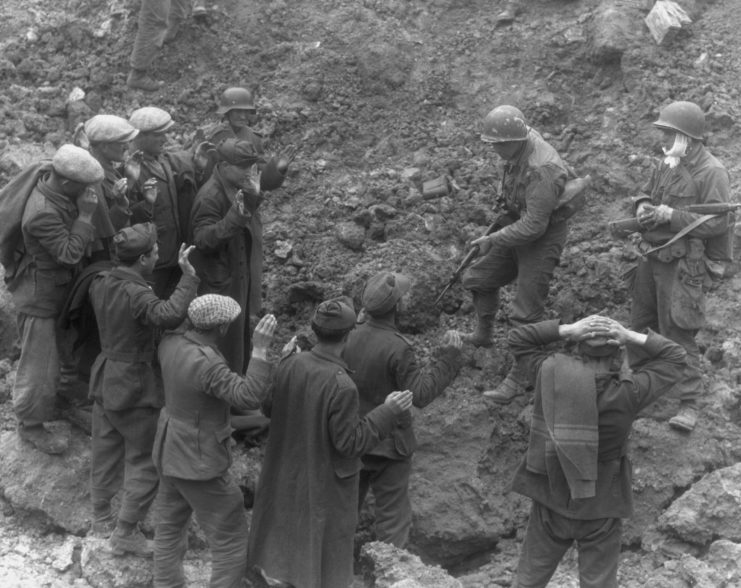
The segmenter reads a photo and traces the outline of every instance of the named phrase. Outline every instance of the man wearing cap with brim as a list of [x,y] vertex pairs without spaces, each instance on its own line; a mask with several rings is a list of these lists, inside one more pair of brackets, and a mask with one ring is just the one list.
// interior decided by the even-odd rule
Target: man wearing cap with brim
[[[151,222],[124,228],[113,237],[116,268],[97,274],[90,288],[90,299],[95,312],[102,349],[91,370],[90,396],[94,401],[92,418],[91,495],[93,510],[93,532],[99,535],[111,534],[110,543],[114,554],[152,555],[152,549],[136,526],[146,515],[156,495],[158,476],[151,457],[160,409],[165,402],[161,389],[157,384],[153,364],[155,357],[155,334],[157,329],[175,329],[185,320],[188,306],[195,297],[199,280],[188,258],[193,248],[180,245],[179,262],[183,274],[177,287],[168,300],[158,299],[146,280],[156,264],[158,253],[156,229]],[[111,501],[119,490],[123,491],[117,519],[111,508]]]
[[243,311],[234,299],[216,294],[207,294],[194,299],[188,308],[189,328],[166,334],[158,347],[165,394],[165,407],[162,411],[155,440],[154,461],[161,477],[155,509],[158,515],[155,535],[154,584],[156,588],[185,586],[183,561],[190,518],[193,513],[207,538],[211,553],[211,586],[241,586],[246,571],[247,525],[242,492],[228,473],[231,462],[229,408],[235,406],[244,410],[258,408],[267,393],[270,382],[270,365],[266,359],[276,326],[274,315],[263,316],[255,329],[253,353],[247,373],[243,376],[230,370],[216,345],[228,326]]
[[46,453],[61,453],[68,447],[68,435],[55,434],[43,425],[53,419],[59,375],[60,355],[65,358],[68,351],[62,343],[62,334],[58,330],[56,322],[76,271],[94,239],[93,217],[98,200],[93,186],[103,180],[104,174],[102,167],[86,150],[67,143],[54,152],[50,173],[40,179],[26,203],[21,224],[25,251],[13,279],[8,285],[15,305],[20,335],[21,353],[13,390],[13,404],[18,422],[19,436]]
[[90,152],[101,165],[104,172],[104,180],[96,186],[99,205],[96,210],[93,220],[96,230],[96,242],[90,260],[110,259],[111,239],[117,231],[130,224],[131,213],[127,196],[127,181],[119,166],[125,161],[129,143],[136,137],[139,131],[122,117],[106,114],[100,114],[92,117],[81,126]]
[[[479,250],[479,257],[462,275],[462,287],[471,291],[477,323],[473,332],[464,335],[464,340],[478,347],[492,347],[494,325],[500,302],[500,288],[514,282],[516,289],[508,318],[509,323],[514,326],[538,321],[544,318],[549,286],[568,235],[568,221],[553,215],[568,178],[568,168],[554,148],[534,129],[528,125],[522,112],[512,105],[500,105],[489,112],[483,120],[481,139],[504,162],[501,186],[501,208],[507,219],[497,230],[472,242]],[[508,373],[498,388],[482,393],[493,401],[504,404],[525,393],[530,377],[514,361]]]
[[[183,150],[173,151],[165,150],[168,132],[175,123],[169,113],[157,107],[147,106],[135,110],[129,117],[129,123],[139,131],[132,143],[132,156],[139,164],[138,177],[132,179],[129,188],[132,210],[132,222],[144,222],[150,219],[157,227],[159,258],[153,274],[153,289],[160,298],[168,298],[178,282],[181,274],[178,264],[178,254],[180,243],[191,241],[189,227],[192,202],[198,189],[192,152]],[[156,197],[150,197],[153,185]]]
[[[632,516],[632,469],[628,455],[628,444],[633,422],[642,410],[668,391],[681,379],[686,355],[681,346],[652,331],[643,334],[628,329],[608,317],[593,315],[570,324],[560,324],[559,320],[548,320],[511,329],[508,339],[511,351],[535,377],[534,403],[527,451],[514,475],[510,489],[532,499],[531,512],[521,551],[514,588],[545,588],[562,558],[575,542],[578,552],[580,587],[585,588],[617,588],[617,573],[621,550],[622,519]],[[562,340],[575,344],[571,353],[553,352],[553,345]],[[623,365],[623,345],[627,356],[628,370]]]
[[[657,121],[653,123],[659,134],[665,157],[657,162],[650,178],[638,196],[634,198],[636,218],[644,229],[640,249],[647,254],[639,258],[632,286],[631,328],[640,331],[651,328],[683,346],[687,352],[685,376],[674,392],[681,399],[678,413],[668,421],[671,427],[689,433],[695,428],[698,414],[697,401],[704,393],[700,362],[701,354],[695,339],[696,332],[705,325],[704,292],[710,280],[707,270],[708,262],[724,261],[726,247],[718,251],[709,246],[712,238],[727,234],[730,218],[724,214],[702,220],[703,214],[686,211],[687,206],[698,204],[721,204],[730,202],[730,180],[726,167],[704,147],[705,114],[697,104],[686,101],[676,101],[662,108]],[[733,257],[731,251],[726,259]]]
[[[350,376],[358,387],[361,417],[382,403],[391,391],[399,389],[412,390],[414,407],[423,408],[440,395],[456,376],[461,366],[461,338],[457,332],[448,330],[427,365],[419,365],[411,342],[401,334],[397,325],[397,316],[405,310],[406,294],[411,290],[411,279],[402,273],[383,271],[374,275],[367,281],[361,300],[368,319],[350,334],[342,357],[351,369]],[[363,503],[369,489],[373,491],[375,506],[375,539],[403,548],[407,543],[412,522],[412,511],[408,493],[412,456],[416,446],[411,413],[407,411],[397,419],[391,435],[368,452],[362,457],[363,467],[360,476],[359,507]]]
[[361,468],[360,456],[391,433],[398,417],[411,407],[412,395],[410,391],[393,391],[377,408],[360,417],[357,389],[341,356],[349,333],[355,326],[356,314],[343,300],[336,299],[323,302],[316,309],[311,324],[318,342],[310,351],[293,354],[282,360],[276,372],[271,400],[266,405],[272,422],[254,505],[249,544],[249,565],[275,586],[307,586],[327,588],[347,588],[353,580],[353,540],[357,519],[358,474]]

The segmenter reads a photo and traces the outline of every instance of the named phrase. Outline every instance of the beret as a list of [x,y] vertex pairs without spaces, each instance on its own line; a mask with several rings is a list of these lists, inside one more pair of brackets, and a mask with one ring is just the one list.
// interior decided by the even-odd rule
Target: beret
[[233,138],[228,138],[221,142],[217,147],[217,153],[222,160],[232,165],[240,167],[249,167],[258,162],[260,158],[251,142]]
[[134,261],[141,255],[147,253],[152,250],[157,241],[157,235],[156,226],[150,222],[140,224],[136,224],[122,229],[115,234],[113,238],[114,251],[116,258],[122,261]]
[[140,108],[134,111],[129,118],[129,123],[141,132],[158,133],[164,133],[174,125],[171,115],[165,111],[159,108],[149,106]]
[[382,315],[387,313],[392,310],[398,301],[411,288],[411,282],[409,278],[403,274],[386,271],[377,274],[369,279],[364,290],[362,300],[363,306],[368,313],[372,315]]
[[320,328],[332,331],[342,331],[351,329],[356,323],[356,315],[353,309],[341,299],[332,299],[320,303],[316,310],[312,319],[312,323]]
[[140,132],[135,128],[125,119],[119,116],[104,114],[94,116],[84,123],[84,131],[90,142],[94,143],[127,142],[131,140]]
[[93,184],[102,181],[104,177],[104,171],[101,165],[86,149],[70,144],[64,144],[55,153],[52,159],[52,166],[55,172],[61,176],[67,179],[84,184]]
[[202,330],[207,330],[215,328],[222,325],[231,323],[243,311],[237,301],[230,297],[216,294],[207,294],[195,298],[190,304],[187,311],[188,317],[195,328]]

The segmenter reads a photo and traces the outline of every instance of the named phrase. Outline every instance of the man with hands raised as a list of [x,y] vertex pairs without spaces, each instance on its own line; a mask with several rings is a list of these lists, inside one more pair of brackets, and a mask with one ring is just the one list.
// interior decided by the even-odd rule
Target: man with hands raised
[[[632,477],[628,449],[628,440],[633,422],[640,411],[674,386],[682,376],[686,354],[681,346],[649,330],[647,334],[638,333],[607,317],[593,315],[568,325],[552,320],[521,326],[509,332],[509,348],[535,380],[535,394],[528,449],[514,476],[511,489],[534,500],[519,562],[515,587],[520,588],[544,588],[572,543],[577,542],[579,554],[580,588],[617,588],[617,572],[621,546],[622,518],[632,516]],[[575,344],[572,354],[554,353],[550,345],[565,338]],[[623,369],[623,347],[631,369]]]

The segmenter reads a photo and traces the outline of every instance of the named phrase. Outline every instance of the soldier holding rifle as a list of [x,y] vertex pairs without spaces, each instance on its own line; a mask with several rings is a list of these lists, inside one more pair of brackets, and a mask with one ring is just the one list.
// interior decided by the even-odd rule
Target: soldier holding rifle
[[[631,328],[637,332],[651,328],[684,347],[687,352],[687,366],[684,376],[676,386],[680,399],[680,410],[669,422],[673,428],[691,432],[696,425],[697,415],[696,401],[702,390],[702,379],[699,366],[700,354],[694,335],[704,324],[704,291],[709,275],[707,270],[708,260],[721,262],[730,257],[728,240],[729,214],[712,214],[713,210],[726,213],[733,207],[723,208],[729,201],[729,176],[725,168],[702,144],[705,127],[705,116],[699,106],[691,102],[681,101],[672,103],[662,109],[654,125],[661,133],[661,142],[665,157],[659,162],[644,189],[634,200],[635,218],[643,229],[641,247],[643,255],[638,263],[632,286]],[[689,205],[711,205],[708,209],[691,210]]]
[[[498,222],[490,233],[475,240],[472,244],[480,250],[480,256],[463,275],[462,286],[471,291],[478,324],[473,332],[464,335],[464,340],[476,346],[487,347],[492,346],[493,324],[499,305],[499,289],[516,280],[517,290],[509,319],[515,326],[535,322],[544,319],[544,308],[550,281],[567,237],[567,221],[555,214],[568,177],[568,168],[554,148],[546,142],[536,130],[528,126],[522,113],[514,106],[502,105],[489,112],[484,121],[481,137],[505,161],[501,194],[509,222]],[[507,403],[525,391],[526,376],[515,361],[506,378],[497,389],[484,392],[486,396],[499,403]]]

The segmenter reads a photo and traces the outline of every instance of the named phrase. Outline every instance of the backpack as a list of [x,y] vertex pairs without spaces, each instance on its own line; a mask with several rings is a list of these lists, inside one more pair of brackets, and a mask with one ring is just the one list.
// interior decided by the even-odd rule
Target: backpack
[[551,215],[551,221],[556,222],[563,221],[571,217],[583,208],[586,202],[587,193],[587,189],[591,184],[592,179],[590,175],[582,177],[578,177],[570,166],[568,166],[568,178],[561,195],[554,210]]
[[0,216],[3,220],[0,224],[0,262],[5,270],[5,282],[7,283],[15,277],[25,253],[21,225],[26,204],[38,181],[52,169],[51,160],[42,160],[27,167],[9,181],[0,191]]

